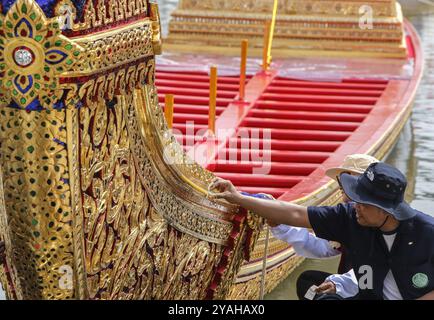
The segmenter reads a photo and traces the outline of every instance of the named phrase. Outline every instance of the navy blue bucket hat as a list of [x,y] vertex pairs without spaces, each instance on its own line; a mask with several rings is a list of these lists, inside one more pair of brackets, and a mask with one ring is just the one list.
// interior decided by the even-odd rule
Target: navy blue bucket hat
[[410,219],[416,215],[417,211],[413,209],[405,202],[404,197],[407,181],[404,175],[397,169],[385,163],[380,162],[371,164],[362,175],[357,177],[346,173],[340,174],[340,183],[343,190],[349,199],[357,203],[372,205],[378,207],[391,214],[399,221]]

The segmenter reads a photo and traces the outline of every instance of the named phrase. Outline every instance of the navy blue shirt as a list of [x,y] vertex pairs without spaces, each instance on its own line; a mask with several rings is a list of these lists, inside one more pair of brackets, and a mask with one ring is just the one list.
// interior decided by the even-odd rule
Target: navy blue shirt
[[377,228],[364,227],[358,224],[355,210],[352,203],[347,204],[340,204],[334,207],[308,207],[308,216],[313,229],[318,237],[331,241],[338,241],[347,248],[356,276],[360,281],[360,278],[366,279],[366,266],[370,266],[372,271],[372,288],[359,288],[359,298],[364,299],[383,299],[383,283],[387,273],[391,270],[403,299],[416,299],[434,290],[434,218],[420,212],[413,218],[405,221],[401,221],[397,231],[396,237],[390,252],[387,247],[381,231]]

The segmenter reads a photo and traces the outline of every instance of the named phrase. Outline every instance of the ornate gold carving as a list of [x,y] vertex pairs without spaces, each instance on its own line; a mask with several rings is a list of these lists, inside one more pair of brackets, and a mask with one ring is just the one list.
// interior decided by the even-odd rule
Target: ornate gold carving
[[[360,7],[366,5],[372,7],[375,16],[379,16],[392,17],[396,15],[395,6],[395,0],[355,0],[351,1],[333,0],[278,0],[278,12],[281,14],[292,15],[290,14],[307,15],[337,15],[358,16]],[[238,0],[224,1],[202,0],[181,0],[179,6],[180,10],[192,11],[193,10],[236,12],[251,13],[262,13],[271,15],[273,7],[273,1],[263,0]]]
[[156,3],[151,3],[150,6],[151,11],[152,31],[153,32],[152,37],[153,48],[156,55],[161,54],[162,52],[161,28],[159,11],[158,6]]
[[[145,174],[139,178],[140,173],[132,151],[137,143],[138,127],[131,126],[130,122],[137,118],[135,109],[142,106],[133,97],[132,92],[123,96],[116,96],[114,104],[108,106],[104,100],[92,102],[87,108],[81,108],[79,112],[80,124],[81,158],[81,188],[83,196],[84,235],[86,244],[86,269],[88,277],[89,297],[108,299],[176,299],[183,298],[196,299],[204,297],[207,286],[210,282],[222,252],[221,246],[207,242],[178,231],[167,224],[173,221],[164,219],[162,215],[173,214],[172,219],[182,220],[182,213],[177,211],[172,205],[182,206],[181,202],[170,204],[171,195],[156,187],[157,183],[153,180],[162,179]],[[203,226],[198,220],[190,220],[191,225],[196,227],[200,233]],[[140,160],[150,162],[146,157]]]
[[[281,264],[272,268],[268,269],[266,275],[265,288],[264,292],[269,293],[273,289],[291,273],[304,259],[304,258],[294,255],[288,259],[288,260]],[[254,278],[248,281],[244,282],[238,282],[233,285],[227,298],[231,300],[248,299],[259,299],[259,294],[261,282],[261,275],[259,272]]]
[[[163,174],[159,177],[155,175],[154,163],[150,161],[152,155],[156,156],[162,151],[156,148],[150,148],[149,141],[144,140],[145,136],[149,136],[153,132],[158,138],[159,130],[158,126],[154,126],[151,119],[155,119],[159,122],[164,120],[161,109],[158,105],[155,88],[153,88],[142,95],[136,95],[137,101],[134,106],[141,109],[135,110],[130,106],[129,124],[131,133],[135,135],[132,139],[134,153],[141,178],[149,190],[154,190],[150,196],[154,205],[165,217],[170,223],[178,229],[208,241],[222,244],[226,244],[232,229],[232,224],[218,217],[217,211],[213,216],[208,213],[204,215],[200,212],[199,207],[190,201],[187,203],[186,198],[194,199],[194,196],[185,194],[181,197],[177,196],[176,188],[170,189],[171,183],[164,183]],[[134,115],[137,111],[139,115],[142,107],[147,111],[157,111],[159,114],[148,114],[148,117],[139,117],[147,124],[146,129],[149,130],[145,135],[140,133],[140,129],[137,119]],[[164,159],[156,162],[159,163],[164,163]],[[208,200],[208,205],[211,206],[212,202]],[[225,209],[221,206],[216,206],[216,208]]]
[[6,262],[0,268],[0,280],[2,284],[3,289],[5,292],[7,299],[15,299],[19,297],[20,292],[15,292],[15,287],[20,287],[19,282],[20,282],[19,278],[15,277],[17,275],[16,271],[10,270],[11,266],[13,269],[13,264],[10,263],[11,249],[12,247],[10,235],[10,230],[6,210],[4,199],[3,182],[3,175],[0,167],[0,240],[4,241],[6,246]]
[[[7,13],[6,17],[0,14],[0,44],[0,70],[2,74],[0,80],[0,86],[17,105],[23,108],[27,107],[37,98],[42,106],[49,108],[62,97],[59,88],[59,74],[72,69],[76,61],[80,59],[81,48],[60,34],[57,18],[47,19],[38,4],[32,0],[17,0]],[[4,103],[8,103],[10,99],[4,99]]]
[[[322,54],[359,56],[406,57],[406,46],[404,41],[403,20],[400,6],[394,0],[386,1],[317,1],[310,0],[296,1],[280,0],[273,43],[273,56],[278,57],[306,53],[320,50]],[[188,0],[181,1],[178,8],[172,15],[172,19],[169,25],[169,35],[166,40],[169,50],[177,50],[195,52],[218,52],[224,54],[237,54],[241,39],[248,37],[251,49],[249,51],[251,55],[262,55],[262,47],[265,21],[271,18],[273,1],[205,1]],[[364,8],[372,9],[372,28],[361,27],[366,13]],[[231,49],[227,50],[218,49],[223,47]]]
[[68,157],[65,146],[66,139],[65,120],[65,111],[50,110],[28,113],[24,110],[1,108],[0,113],[1,118],[0,135],[0,161],[4,175],[4,189],[9,232],[14,250],[9,258],[20,279],[19,296],[29,299],[49,298],[73,298],[73,290],[67,286],[62,288],[62,268],[73,268],[72,241],[72,215],[70,209],[70,199]]
[[[87,1],[83,21],[76,21],[77,13],[71,0],[62,0],[53,10],[61,16],[61,28],[68,34],[81,35],[80,30],[99,27],[126,19],[132,19],[108,32],[75,37],[71,45],[61,35],[56,21],[47,20],[33,0],[19,0],[20,5],[8,13],[17,21],[18,31],[29,32],[33,26],[23,25],[18,18],[25,17],[35,22],[35,29],[56,30],[47,42],[68,50],[82,46],[85,53],[79,63],[65,63],[74,67],[61,69],[48,75],[49,100],[43,106],[52,107],[59,100],[59,105],[39,112],[6,107],[11,91],[2,92],[3,105],[0,111],[0,164],[4,172],[4,181],[0,183],[0,195],[5,194],[5,209],[0,215],[8,221],[0,224],[2,235],[10,235],[11,282],[2,275],[1,281],[13,283],[7,290],[15,288],[16,298],[55,299],[77,298],[82,299],[192,299],[225,297],[245,256],[249,251],[257,235],[261,221],[247,218],[236,206],[210,200],[191,186],[198,185],[205,189],[214,176],[189,159],[167,129],[154,86],[155,61],[153,56],[161,44],[157,6],[151,5],[151,18],[145,18],[147,1]],[[30,62],[31,54],[20,52],[17,61],[24,65]],[[37,64],[53,58],[42,51],[37,54]],[[178,160],[171,165],[164,160],[168,153]],[[191,178],[192,184],[184,183],[183,176]],[[35,9],[29,12],[27,5]],[[31,52],[39,50],[35,45]]]
[[120,22],[131,18],[144,17],[148,14],[148,0],[110,0],[106,1],[100,0],[87,0],[84,8],[84,17],[83,21],[75,21],[72,30],[77,31],[89,29],[106,26],[113,23]]
[[[79,111],[75,108],[69,108],[66,110],[67,120],[66,126],[67,130],[68,161],[70,174],[71,198],[71,211],[73,215],[73,230],[74,274],[74,284],[75,298],[82,299],[88,299],[89,295],[86,276],[85,265],[85,255],[84,250],[85,246],[83,232],[84,219],[82,205],[82,197],[80,183],[80,166],[79,154],[80,150],[79,135],[79,121],[78,117]],[[77,90],[75,88],[69,92],[76,94]]]
[[80,76],[98,72],[98,73],[124,65],[132,63],[137,63],[147,57],[154,55],[154,51],[152,39],[153,35],[153,29],[149,20],[144,20],[127,26],[129,27],[116,30],[96,36],[75,39],[77,43],[85,49],[85,56],[82,60],[72,72],[64,74],[65,77],[74,76]]

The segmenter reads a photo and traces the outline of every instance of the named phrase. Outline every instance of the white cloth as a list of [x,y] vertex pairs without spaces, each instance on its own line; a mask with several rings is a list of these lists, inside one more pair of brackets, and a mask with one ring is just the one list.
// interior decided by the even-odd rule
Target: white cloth
[[[383,298],[387,300],[403,300],[403,298],[396,283],[396,282],[391,270],[390,269],[384,280],[383,287]],[[396,237],[396,233],[391,235],[387,235],[383,234],[383,236],[389,251],[391,250],[394,241]]]

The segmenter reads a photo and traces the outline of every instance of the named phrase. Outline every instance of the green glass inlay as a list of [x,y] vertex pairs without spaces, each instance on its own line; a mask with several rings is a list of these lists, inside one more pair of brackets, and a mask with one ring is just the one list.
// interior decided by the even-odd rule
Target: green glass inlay
[[37,196],[36,195],[36,191],[32,190],[31,192],[30,190],[30,195],[33,197]]
[[38,222],[36,219],[32,219],[32,225],[35,226],[39,223]]
[[70,59],[68,59],[66,62],[67,65],[70,65],[74,62]]
[[39,80],[40,78],[41,80],[41,78],[40,74],[35,74],[34,77]]
[[27,6],[23,3],[21,7],[22,14],[23,13],[27,13]]
[[34,147],[33,146],[29,146],[27,149],[27,150],[29,153],[33,153],[34,151]]
[[40,23],[36,25],[36,30],[38,30],[38,31],[42,28],[42,24]]
[[35,237],[39,237],[40,235],[40,233],[36,231],[34,232],[33,233]]
[[14,135],[14,140],[19,141],[17,140],[21,140],[20,139],[18,135]]
[[26,132],[26,137],[29,139],[33,138],[32,137],[32,133],[28,132],[27,134]]
[[13,18],[16,20],[18,20],[18,18],[19,18],[17,13],[15,11],[13,14]]
[[26,104],[27,100],[25,98],[21,98],[20,100],[21,104]]
[[44,69],[47,73],[48,72],[50,71],[50,68],[47,66],[45,66]]
[[68,45],[65,45],[65,49],[68,50],[70,50],[74,47],[70,44],[66,44]]
[[40,85],[37,83],[34,84],[34,85],[36,89],[40,89]]
[[34,38],[37,42],[38,42],[42,40],[44,38],[40,35],[39,35]]
[[73,53],[74,56],[78,56],[80,53],[80,51],[76,51]]
[[14,89],[12,92],[13,92],[13,95],[18,95],[18,91]]
[[54,46],[61,46],[62,42],[61,40],[57,40],[54,44],[56,45]]
[[12,29],[13,28],[13,24],[9,21],[7,21],[6,24],[7,27]]
[[36,15],[33,11],[30,15],[30,17],[33,21],[34,19],[35,21]]
[[44,46],[47,50],[50,46],[50,42],[48,41],[44,43]]

